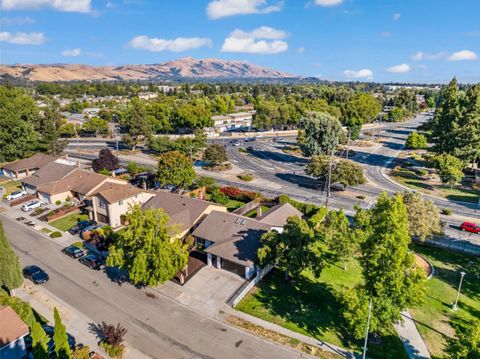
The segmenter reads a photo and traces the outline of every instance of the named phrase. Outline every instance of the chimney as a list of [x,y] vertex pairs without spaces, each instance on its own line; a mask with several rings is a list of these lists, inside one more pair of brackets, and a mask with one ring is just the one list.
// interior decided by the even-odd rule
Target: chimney
[[257,219],[261,217],[262,215],[262,209],[260,205],[257,209],[256,216]]

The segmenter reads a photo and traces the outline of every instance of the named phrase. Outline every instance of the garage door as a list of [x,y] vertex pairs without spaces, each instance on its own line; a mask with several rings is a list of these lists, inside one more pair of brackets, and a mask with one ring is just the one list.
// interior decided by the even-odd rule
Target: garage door
[[243,277],[245,276],[245,267],[242,266],[238,264],[231,262],[227,260],[222,259],[222,269],[235,273]]

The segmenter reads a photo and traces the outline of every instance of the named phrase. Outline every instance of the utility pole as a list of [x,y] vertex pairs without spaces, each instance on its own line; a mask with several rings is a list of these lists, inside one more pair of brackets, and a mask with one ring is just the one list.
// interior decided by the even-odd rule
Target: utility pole
[[349,151],[349,146],[351,135],[351,129],[349,128],[347,128],[348,132],[347,145],[346,154],[346,158],[348,161]]
[[333,150],[332,148],[330,155],[329,162],[329,166],[327,179],[326,198],[326,205],[327,209],[328,209],[330,193],[331,177],[332,166],[333,156]]
[[365,359],[366,357],[367,347],[369,331],[370,319],[371,319],[372,303],[372,299],[371,297],[369,303],[368,316],[366,330],[365,339],[364,343],[362,359]]

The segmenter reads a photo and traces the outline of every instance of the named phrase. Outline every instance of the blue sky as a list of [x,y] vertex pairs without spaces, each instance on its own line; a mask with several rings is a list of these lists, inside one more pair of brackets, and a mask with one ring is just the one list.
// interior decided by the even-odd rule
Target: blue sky
[[331,80],[372,80],[382,82],[390,81],[445,82],[455,75],[463,82],[480,82],[480,0],[192,0],[1,0],[0,62],[4,64],[23,63],[80,63],[96,65],[110,65],[156,63],[188,56],[199,58],[208,57],[243,60],[299,75],[320,77]]

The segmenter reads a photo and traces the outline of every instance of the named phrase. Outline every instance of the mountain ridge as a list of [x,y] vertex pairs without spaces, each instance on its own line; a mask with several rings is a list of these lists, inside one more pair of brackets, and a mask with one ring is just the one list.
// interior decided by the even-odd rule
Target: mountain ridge
[[241,79],[262,78],[270,79],[299,78],[297,76],[284,72],[238,60],[225,60],[212,58],[196,59],[190,56],[162,63],[146,64],[130,64],[111,66],[96,66],[81,64],[26,64],[0,65],[0,76],[4,77],[8,76],[19,79],[35,81],[51,82],[58,81],[74,81],[97,80],[101,81],[142,80],[188,78],[206,79],[211,78]]

